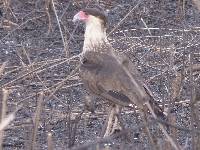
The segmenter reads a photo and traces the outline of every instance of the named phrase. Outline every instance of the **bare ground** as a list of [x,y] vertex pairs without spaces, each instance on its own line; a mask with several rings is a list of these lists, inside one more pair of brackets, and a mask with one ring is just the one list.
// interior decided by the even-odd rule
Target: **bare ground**
[[[5,123],[4,117],[18,109],[14,120],[4,129],[4,133],[0,132],[0,144],[3,149],[51,149],[51,145],[54,149],[60,150],[69,149],[114,149],[174,149],[166,139],[162,133],[158,126],[158,120],[154,120],[150,114],[148,117],[148,125],[155,146],[152,145],[149,138],[143,130],[144,124],[137,111],[126,108],[122,111],[123,123],[126,129],[121,132],[117,133],[113,136],[101,139],[100,135],[107,115],[109,103],[98,98],[95,113],[90,113],[84,109],[84,97],[85,91],[79,78],[76,69],[79,60],[77,56],[81,51],[84,30],[82,26],[73,24],[72,21],[73,15],[82,8],[87,7],[93,7],[98,4],[107,11],[109,19],[109,24],[108,28],[109,38],[115,48],[124,53],[134,62],[141,73],[144,79],[154,94],[155,99],[161,104],[163,109],[168,115],[168,120],[163,123],[164,125],[168,124],[167,130],[179,149],[200,149],[199,122],[200,76],[200,65],[199,32],[200,17],[198,7],[198,2],[194,3],[188,0],[118,0],[114,1],[66,0],[59,0],[55,1],[47,0],[11,0],[3,0],[0,4],[0,64],[6,66],[0,68],[1,108],[1,119]],[[5,91],[9,90],[9,96]],[[1,138],[3,141],[1,145]]]

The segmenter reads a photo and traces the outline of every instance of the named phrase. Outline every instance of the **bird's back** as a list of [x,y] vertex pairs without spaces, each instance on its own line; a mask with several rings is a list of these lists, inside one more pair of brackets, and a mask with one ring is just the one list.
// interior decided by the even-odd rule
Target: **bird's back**
[[[140,77],[135,67],[134,66],[125,56],[121,55],[117,55],[113,54],[116,52],[108,53],[102,53],[95,51],[86,51],[82,57],[82,64],[80,70],[80,77],[86,82],[93,85],[92,88],[94,89],[95,86],[100,88],[97,90],[99,91],[111,91],[121,92],[125,95],[129,97],[129,96],[125,94],[125,91],[129,92],[133,92],[135,96],[134,99],[139,99],[141,98],[137,91],[137,85],[136,87],[131,83],[130,78],[126,73],[123,68],[125,67],[128,70],[132,70],[131,74],[135,81],[138,86],[139,84],[140,88],[140,89],[144,90],[142,91],[146,97],[142,99],[148,99],[148,95],[147,95],[145,90],[142,86],[142,82],[140,81]],[[144,101],[142,100],[136,100],[139,101]],[[99,89],[103,89],[104,90],[100,90]],[[112,56],[115,55],[116,57]]]

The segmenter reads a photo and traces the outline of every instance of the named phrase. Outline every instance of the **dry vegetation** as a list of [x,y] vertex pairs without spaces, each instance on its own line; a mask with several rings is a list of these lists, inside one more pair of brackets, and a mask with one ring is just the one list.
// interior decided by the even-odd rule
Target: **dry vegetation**
[[[191,149],[195,150],[200,149],[200,114],[199,110],[200,90],[200,50],[199,46],[200,38],[200,4],[198,0],[106,0],[1,0],[0,5],[0,87],[1,91],[0,128],[0,149],[37,149],[60,150],[71,149],[75,150],[132,149]],[[102,138],[101,135],[109,106],[108,102],[97,99],[94,113],[89,112],[85,105],[85,90],[78,76],[79,55],[83,41],[83,28],[72,23],[73,15],[83,7],[93,7],[98,5],[107,10],[109,19],[108,38],[115,48],[124,53],[134,62],[140,71],[145,81],[151,89],[155,98],[160,104],[167,115],[166,121],[155,119],[149,114],[146,125],[142,120],[137,111],[125,107],[121,113],[125,129],[111,136]],[[162,124],[172,139],[168,141],[159,128],[158,122]],[[144,130],[147,125],[148,131]]]

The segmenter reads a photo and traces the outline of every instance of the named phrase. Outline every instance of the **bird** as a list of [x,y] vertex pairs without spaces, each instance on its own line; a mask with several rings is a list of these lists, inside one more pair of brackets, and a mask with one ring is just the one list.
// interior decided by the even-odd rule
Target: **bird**
[[81,65],[79,70],[80,72],[80,76],[86,89],[93,95],[99,96],[107,100],[113,104],[113,108],[118,108],[118,113],[122,106],[130,107],[134,104],[140,109],[144,109],[144,105],[147,101],[153,106],[154,110],[157,115],[164,116],[163,112],[156,101],[155,101],[151,92],[147,86],[144,82],[139,72],[134,64],[129,60],[125,54],[117,52],[108,41],[106,32],[108,21],[106,13],[102,10],[95,8],[84,8],[77,13],[73,18],[73,22],[82,22],[85,24],[85,28],[83,48],[80,58]]

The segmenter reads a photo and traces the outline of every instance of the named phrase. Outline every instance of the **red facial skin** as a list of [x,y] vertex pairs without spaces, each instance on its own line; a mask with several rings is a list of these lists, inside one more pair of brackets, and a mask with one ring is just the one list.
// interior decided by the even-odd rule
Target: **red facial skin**
[[80,11],[74,16],[73,21],[73,22],[80,21],[84,21],[84,22],[88,20],[89,19],[89,15],[87,15],[84,11]]
[[79,14],[79,18],[80,20],[85,21],[88,19],[88,15],[85,14],[85,12],[81,11],[77,14]]

